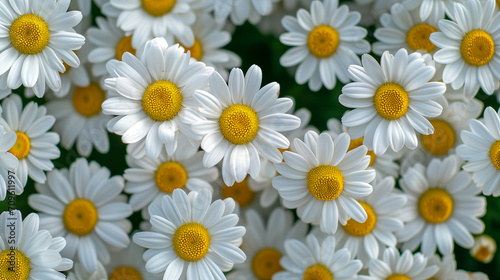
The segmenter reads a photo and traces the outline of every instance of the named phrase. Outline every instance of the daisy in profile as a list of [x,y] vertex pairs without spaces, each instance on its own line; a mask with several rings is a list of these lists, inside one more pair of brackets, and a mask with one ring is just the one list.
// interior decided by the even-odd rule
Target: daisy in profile
[[490,263],[495,255],[497,247],[495,240],[489,235],[484,234],[474,237],[474,244],[470,251],[471,256],[478,261],[485,263]]
[[132,214],[132,208],[126,202],[126,197],[121,194],[124,185],[123,178],[119,176],[110,177],[110,171],[106,168],[93,161],[89,164],[85,158],[78,158],[68,169],[54,170],[48,173],[48,179],[46,184],[36,184],[35,186],[38,192],[29,196],[28,203],[34,209],[41,212],[40,223],[41,228],[49,230],[55,236],[64,236],[68,242],[61,254],[82,264],[89,273],[98,269],[98,261],[106,265],[110,260],[109,248],[126,248],[129,243],[129,233],[131,229],[131,223],[126,218]]
[[55,92],[61,88],[61,79],[58,72],[64,72],[63,62],[72,67],[78,67],[80,62],[74,51],[81,48],[85,40],[83,36],[76,33],[73,27],[81,21],[83,15],[78,11],[67,12],[70,0],[46,0],[42,5],[37,1],[0,1],[0,31],[0,62],[0,88],[7,86],[12,89],[16,89],[22,85],[33,90],[37,97],[42,97],[45,92],[45,83]]
[[146,270],[145,266],[145,262],[140,256],[144,255],[145,249],[132,242],[128,246],[128,247],[122,250],[114,252],[111,252],[111,259],[110,263],[105,266],[106,271],[108,276],[110,277],[105,280],[158,280],[162,279],[161,276],[153,275]]
[[425,167],[420,164],[408,169],[400,180],[400,185],[408,201],[405,207],[401,210],[406,222],[404,228],[397,233],[398,241],[403,243],[403,250],[408,249],[414,251],[421,244],[420,251],[426,256],[432,256],[436,251],[436,247],[443,256],[453,253],[454,241],[459,245],[466,248],[471,248],[474,242],[471,233],[478,234],[484,230],[484,223],[478,218],[485,213],[486,202],[484,196],[476,196],[482,190],[474,184],[470,175],[465,171],[460,171],[460,162],[457,156],[453,155],[442,160],[434,159]]
[[6,132],[12,131],[16,133],[17,138],[15,143],[9,152],[19,159],[19,166],[13,170],[23,186],[25,186],[28,178],[28,176],[38,183],[45,183],[46,179],[45,171],[51,171],[54,167],[52,160],[60,157],[60,152],[56,145],[60,142],[58,133],[48,131],[53,125],[55,121],[54,117],[46,114],[46,108],[34,102],[30,102],[23,108],[22,99],[15,93],[2,101],[3,112],[0,119],[0,124]]
[[350,12],[346,5],[338,6],[338,1],[327,1],[313,1],[310,8],[310,12],[303,9],[298,10],[297,17],[287,16],[283,17],[282,24],[287,31],[280,36],[280,41],[287,46],[293,46],[280,59],[280,64],[285,67],[299,65],[295,74],[295,79],[298,84],[308,83],[310,90],[317,91],[324,85],[328,90],[335,87],[337,77],[343,84],[350,81],[346,71],[351,64],[360,65],[360,60],[357,54],[364,54],[370,51],[370,44],[364,38],[368,32],[362,27],[356,26],[362,16],[357,12]]
[[108,278],[106,271],[102,263],[98,262],[96,270],[91,272],[87,271],[84,266],[80,263],[76,262],[72,270],[68,273],[67,280],[119,280],[117,279]]
[[232,23],[236,25],[241,25],[247,20],[251,23],[255,25],[260,21],[262,16],[266,16],[271,14],[273,7],[273,3],[280,1],[278,0],[263,0],[259,1],[255,0],[214,0],[213,6],[214,8],[214,14],[216,21],[220,24],[224,23],[227,18],[229,17]]
[[432,33],[429,40],[440,49],[434,55],[434,60],[439,63],[446,64],[443,73],[443,82],[451,85],[454,90],[464,86],[466,96],[470,98],[475,96],[480,86],[487,94],[491,95],[498,87],[500,76],[500,72],[496,70],[500,68],[500,53],[494,50],[500,43],[500,31],[495,23],[499,16],[495,11],[495,0],[489,0],[481,1],[477,0],[469,0],[463,5],[459,3],[455,3],[453,21],[443,19],[439,21],[438,25],[441,32]]
[[127,52],[122,56],[122,61],[113,60],[106,64],[111,77],[105,80],[106,85],[110,90],[112,96],[106,99],[102,104],[103,113],[109,115],[118,115],[108,123],[108,130],[122,136],[122,141],[127,144],[135,143],[145,138],[145,147],[147,156],[153,159],[158,157],[164,145],[168,154],[172,155],[176,150],[180,132],[190,140],[198,140],[202,138],[191,128],[190,124],[200,119],[196,113],[197,107],[193,95],[194,91],[207,88],[209,75],[213,72],[213,68],[207,67],[204,63],[191,61],[189,55],[176,45],[169,47],[164,38],[155,38],[147,43],[140,60],[131,54]]
[[344,248],[336,249],[336,239],[332,236],[328,236],[320,243],[313,234],[309,234],[305,243],[295,239],[290,239],[286,240],[284,245],[286,253],[282,258],[280,262],[284,270],[277,273],[271,278],[274,280],[302,279],[347,279],[357,279],[357,273],[361,270],[362,266],[361,261],[353,259],[348,249]]
[[294,104],[290,98],[278,98],[280,86],[275,82],[270,83],[261,88],[262,78],[262,71],[256,64],[249,68],[245,76],[240,68],[235,68],[231,71],[227,84],[219,73],[215,72],[209,77],[210,91],[197,90],[193,96],[199,107],[200,114],[207,119],[193,123],[192,129],[203,135],[201,148],[206,152],[202,161],[207,168],[213,166],[222,160],[222,176],[225,184],[230,186],[237,182],[241,182],[249,173],[252,178],[257,178],[261,169],[261,160],[259,154],[265,159],[274,163],[281,162],[283,158],[278,148],[285,149],[289,147],[289,140],[279,132],[292,130],[300,127],[300,118],[286,113]]
[[387,51],[382,54],[380,66],[372,56],[367,54],[363,55],[362,60],[363,66],[353,65],[349,66],[349,73],[354,82],[348,84],[342,88],[342,93],[339,97],[339,102],[343,105],[354,110],[345,113],[342,119],[342,124],[349,128],[349,134],[354,138],[364,137],[363,143],[377,155],[384,154],[389,146],[393,151],[398,152],[405,146],[413,150],[419,145],[415,131],[425,135],[432,134],[434,130],[433,125],[425,118],[439,116],[442,111],[441,105],[434,101],[445,93],[446,87],[443,82],[429,82],[435,73],[435,67],[425,65],[422,55],[416,52],[409,55],[405,49],[400,49],[394,57]]
[[[16,156],[9,152],[16,142],[17,137],[15,132],[12,131],[6,132],[2,126],[0,126],[0,201],[3,201],[6,197],[7,191],[12,194],[12,192],[18,195],[23,192],[24,188],[18,178],[12,170],[18,166],[19,162]],[[0,114],[2,110],[0,106]],[[15,189],[11,189],[13,185]]]
[[364,208],[356,199],[368,196],[372,193],[372,187],[369,183],[375,178],[375,170],[366,170],[370,161],[370,157],[366,155],[367,151],[366,146],[361,146],[347,153],[350,141],[349,136],[344,133],[333,139],[328,133],[319,134],[311,131],[306,133],[304,141],[297,139],[293,141],[290,150],[283,153],[284,163],[275,163],[275,167],[280,176],[273,178],[273,186],[279,193],[285,207],[292,209],[296,208],[299,218],[306,223],[319,224],[322,231],[333,235],[337,230],[338,223],[345,226],[350,217],[359,223],[363,223],[367,220],[368,216]]
[[212,195],[207,189],[197,192],[193,191],[187,194],[182,190],[176,189],[171,196],[163,195],[160,211],[150,211],[152,231],[137,232],[133,237],[134,242],[140,246],[148,248],[143,256],[146,262],[146,271],[155,274],[162,274],[164,279],[224,279],[224,272],[229,271],[235,263],[242,263],[246,258],[244,252],[238,247],[242,241],[242,237],[245,233],[245,227],[235,225],[238,223],[238,216],[227,211],[232,209],[226,209],[224,201],[218,200],[212,201]]

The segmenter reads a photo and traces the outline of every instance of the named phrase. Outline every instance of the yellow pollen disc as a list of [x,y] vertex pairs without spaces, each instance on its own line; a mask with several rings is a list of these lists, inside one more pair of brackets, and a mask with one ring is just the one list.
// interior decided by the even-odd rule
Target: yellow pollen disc
[[493,143],[490,149],[489,153],[490,159],[492,163],[494,166],[495,167],[500,170],[500,140],[497,140],[497,141]]
[[203,50],[201,42],[197,39],[195,37],[194,44],[190,47],[189,48],[183,45],[180,45],[185,49],[185,53],[187,53],[187,51],[191,51],[190,52],[191,57],[199,61],[201,60],[203,54]]
[[363,223],[359,223],[351,218],[347,222],[345,226],[343,226],[344,230],[350,235],[357,236],[364,236],[370,233],[374,228],[376,224],[377,218],[375,213],[371,206],[364,202],[359,202],[367,214],[367,218],[365,222]]
[[102,110],[101,106],[105,99],[105,93],[97,83],[91,83],[86,87],[76,87],[73,93],[73,104],[76,111],[81,115],[87,117],[91,117],[99,114]]
[[162,191],[166,193],[172,193],[175,189],[184,187],[187,180],[187,174],[183,166],[176,162],[165,162],[159,166],[155,174],[155,179],[157,187]]
[[486,32],[482,30],[472,30],[466,34],[462,40],[460,49],[462,57],[464,61],[473,66],[481,66],[487,64],[493,57],[495,50],[495,44],[491,36]]
[[[363,145],[364,136],[360,138],[356,139],[350,141],[350,145],[349,146],[348,151],[352,150],[362,145]],[[370,157],[370,161],[369,166],[372,166],[376,158],[376,156],[373,150],[368,150],[367,155],[371,156]]]
[[87,235],[92,232],[98,220],[98,215],[97,210],[93,203],[86,199],[79,198],[70,202],[66,207],[63,214],[63,221],[65,226],[68,231],[74,234],[81,236]]
[[271,280],[272,276],[283,269],[279,262],[282,256],[280,252],[275,249],[271,248],[264,248],[257,252],[253,258],[252,263],[252,270],[255,276],[260,280]]
[[441,223],[446,221],[451,215],[453,211],[453,206],[454,204],[453,199],[449,193],[445,189],[437,188],[432,188],[423,193],[420,197],[418,203],[418,208],[419,212],[423,219],[430,223]]
[[224,184],[222,188],[222,195],[223,199],[230,197],[234,199],[240,206],[240,207],[244,207],[248,205],[254,200],[255,194],[250,188],[248,182],[248,177],[241,182],[236,182],[231,186],[227,186]]
[[415,51],[420,50],[424,50],[428,52],[431,52],[435,50],[436,46],[432,44],[430,40],[429,41],[430,34],[436,32],[436,28],[427,24],[423,23],[413,26],[408,32],[406,38],[407,43],[410,48]]
[[30,260],[21,251],[8,249],[0,253],[0,279],[17,280],[24,280],[28,279],[31,270],[30,265]]
[[108,280],[141,280],[143,279],[141,275],[138,270],[132,267],[128,266],[122,266],[115,268],[111,273]]
[[374,104],[377,111],[379,115],[386,119],[391,120],[399,119],[401,117],[406,114],[409,104],[409,99],[408,94],[403,87],[396,83],[388,82],[389,83],[382,84],[377,90],[374,96]]
[[136,49],[132,47],[132,36],[128,36],[124,37],[117,43],[115,51],[116,55],[116,59],[121,61],[122,59],[123,54],[126,52],[128,52],[134,55],[136,55]]
[[393,274],[386,278],[386,280],[412,280],[411,278],[405,275],[401,274]]
[[481,262],[485,262],[491,255],[492,252],[491,252],[487,246],[481,246],[473,256],[475,259]]
[[49,41],[50,36],[49,32],[49,28],[45,21],[41,17],[31,14],[24,14],[17,18],[12,24],[10,30],[10,39],[12,44],[15,49],[24,54],[31,55],[41,52],[45,48]]
[[186,223],[178,228],[175,233],[173,239],[174,250],[180,258],[186,261],[197,261],[203,258],[207,254],[210,244],[210,237],[208,232],[206,228],[200,224],[196,223]]
[[222,113],[219,120],[219,125],[222,133],[225,138],[232,143],[238,145],[247,143],[254,139],[259,129],[259,121],[257,115],[253,109],[246,105],[234,104],[225,109]]
[[319,58],[324,58],[329,57],[334,54],[339,44],[339,36],[337,31],[333,28],[329,26],[325,25],[321,25],[316,27],[310,32],[308,36],[307,43],[309,50],[313,55]]
[[432,120],[430,121],[434,128],[434,133],[429,135],[421,135],[421,139],[423,147],[430,153],[434,155],[445,155],[455,144],[455,133],[453,127],[447,122],[443,120]]
[[7,152],[9,152],[15,156],[20,160],[24,158],[29,154],[31,146],[30,140],[29,138],[25,133],[21,132],[16,132],[17,138],[16,142],[15,143],[12,148]]
[[309,266],[305,271],[303,276],[303,280],[334,280],[333,274],[331,273],[327,267],[321,264],[316,264]]
[[142,6],[144,10],[148,13],[153,16],[161,16],[171,11],[174,6],[176,2],[175,0],[142,0]]
[[338,197],[342,191],[344,186],[344,181],[343,176],[341,172],[337,167],[329,165],[321,165],[312,169],[308,172],[307,179],[308,188],[312,195],[319,200],[325,201],[329,201],[334,199]]
[[150,118],[156,121],[166,121],[175,117],[180,110],[182,105],[182,100],[183,98],[178,87],[174,84],[168,81],[161,80],[153,83],[147,87],[143,95],[142,102],[143,109]]

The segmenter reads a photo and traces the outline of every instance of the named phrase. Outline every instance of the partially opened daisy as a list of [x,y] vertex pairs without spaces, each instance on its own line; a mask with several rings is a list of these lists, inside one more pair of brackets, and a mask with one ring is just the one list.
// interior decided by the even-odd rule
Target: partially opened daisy
[[453,253],[454,241],[462,247],[469,248],[473,246],[474,242],[471,233],[478,234],[484,230],[484,223],[478,218],[485,214],[485,197],[476,195],[482,190],[473,183],[470,175],[465,171],[460,171],[460,161],[457,156],[453,155],[442,160],[434,159],[425,167],[420,164],[408,169],[400,180],[400,185],[406,196],[408,201],[403,210],[406,222],[404,228],[397,233],[398,241],[403,243],[403,249],[415,250],[421,244],[420,251],[426,256],[432,256],[436,251],[436,247],[443,256]]
[[284,45],[293,46],[280,59],[280,64],[285,67],[299,65],[295,74],[295,79],[298,84],[303,84],[309,81],[309,88],[314,91],[318,91],[323,85],[328,89],[334,89],[337,77],[342,83],[347,83],[350,79],[346,72],[350,64],[360,65],[360,60],[357,54],[369,53],[370,45],[364,38],[368,32],[362,27],[356,26],[362,16],[357,12],[350,12],[346,5],[338,6],[338,1],[313,1],[310,8],[310,12],[303,9],[298,10],[297,17],[285,16],[282,21],[282,25],[288,31],[280,36],[280,40]]
[[336,232],[338,223],[345,225],[350,217],[359,223],[363,223],[367,220],[368,216],[362,205],[356,200],[372,193],[372,187],[369,183],[375,178],[375,170],[366,170],[370,161],[370,157],[366,155],[367,151],[366,146],[361,146],[347,153],[350,141],[349,135],[343,133],[333,140],[329,134],[325,133],[319,135],[315,132],[311,131],[305,134],[305,141],[295,139],[292,144],[290,150],[283,153],[284,162],[275,164],[275,168],[280,175],[273,179],[273,187],[277,189],[283,201],[284,206],[292,209],[297,208],[297,214],[305,223],[319,224],[322,231],[332,234]]
[[473,258],[483,263],[490,263],[495,255],[497,248],[496,242],[491,236],[484,234],[474,237],[474,246],[471,248],[470,253]]
[[79,59],[73,51],[81,48],[85,40],[83,36],[76,33],[73,27],[81,21],[83,15],[78,11],[67,12],[70,0],[49,0],[41,2],[36,0],[22,1],[9,0],[0,2],[0,62],[0,88],[8,87],[14,89],[22,85],[32,89],[37,97],[42,97],[45,92],[45,83],[56,92],[61,86],[61,80],[58,72],[64,72],[63,61],[72,67],[79,67]]
[[342,93],[339,97],[339,102],[343,105],[354,110],[347,112],[342,118],[342,124],[349,128],[349,134],[354,138],[364,137],[363,143],[377,155],[385,153],[389,145],[393,151],[398,152],[405,146],[411,149],[415,149],[418,143],[415,131],[425,135],[432,134],[434,130],[433,126],[425,117],[438,117],[442,111],[442,106],[433,100],[443,95],[446,89],[445,83],[439,82],[429,82],[434,75],[435,67],[426,65],[421,54],[415,52],[409,55],[405,49],[400,49],[394,57],[387,51],[382,54],[380,66],[372,56],[365,54],[362,58],[363,66],[353,65],[349,66],[349,73],[354,82],[350,83],[343,87]]
[[222,176],[226,185],[231,186],[235,182],[240,182],[249,174],[254,178],[258,177],[261,167],[260,156],[275,163],[281,162],[283,158],[278,148],[287,149],[290,141],[279,132],[284,131],[289,131],[300,127],[300,118],[286,113],[294,104],[290,98],[278,98],[280,85],[275,82],[270,83],[261,88],[262,74],[261,68],[253,64],[244,76],[242,70],[234,67],[229,76],[227,85],[221,75],[215,72],[210,76],[210,91],[197,90],[193,96],[199,107],[200,114],[207,119],[193,123],[192,129],[203,135],[201,147],[206,152],[203,159],[203,163],[207,168],[213,166],[222,160]]
[[164,279],[225,279],[223,272],[229,271],[235,263],[242,263],[246,258],[244,252],[238,247],[242,241],[242,237],[245,233],[245,227],[235,225],[238,223],[238,216],[232,213],[231,207],[227,208],[222,200],[212,201],[212,195],[207,189],[197,192],[193,191],[187,194],[182,190],[176,189],[171,197],[167,195],[163,196],[161,206],[161,211],[150,211],[152,231],[137,232],[133,237],[135,243],[148,249],[143,256],[146,261],[146,270],[154,274],[162,274]]
[[124,182],[121,176],[110,176],[110,171],[92,160],[89,164],[85,158],[78,158],[68,169],[54,170],[48,173],[48,179],[46,184],[35,184],[38,193],[30,195],[28,202],[30,206],[40,212],[40,227],[48,230],[55,236],[64,236],[68,244],[62,252],[63,256],[68,257],[82,264],[88,272],[94,272],[98,267],[98,261],[107,264],[110,260],[109,248],[125,248],[129,243],[129,233],[131,229],[131,223],[126,219],[132,212],[132,208],[126,202],[126,197],[120,193],[123,189]]

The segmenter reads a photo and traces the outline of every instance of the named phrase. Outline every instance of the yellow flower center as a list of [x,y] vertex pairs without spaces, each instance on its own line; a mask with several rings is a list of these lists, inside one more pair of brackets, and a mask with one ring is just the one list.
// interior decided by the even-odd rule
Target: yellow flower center
[[49,41],[50,36],[49,32],[49,28],[45,21],[41,17],[31,14],[24,14],[17,18],[12,24],[10,30],[10,39],[13,47],[21,53],[29,55],[40,53],[45,48]]
[[[350,145],[349,146],[348,151],[352,150],[362,145],[363,145],[364,137],[360,137],[362,138],[355,139],[350,141]],[[373,150],[368,150],[366,154],[370,156],[370,161],[369,166],[372,166],[376,158],[376,156]]]
[[116,59],[121,61],[122,59],[123,54],[126,52],[128,52],[134,55],[136,55],[136,49],[132,47],[132,36],[128,36],[124,37],[117,43],[115,51],[116,53]]
[[224,199],[230,197],[234,199],[240,206],[240,207],[244,207],[248,205],[254,200],[255,194],[250,188],[248,182],[248,176],[241,182],[235,182],[232,186],[228,186],[224,184],[222,188],[222,196]]
[[206,228],[200,224],[195,222],[193,223],[187,223],[179,227],[176,231],[173,238],[174,250],[180,258],[186,261],[197,261],[203,258],[207,253],[209,249],[210,243],[210,237],[208,232]]
[[333,28],[329,26],[325,25],[321,25],[316,27],[310,32],[308,36],[307,43],[309,50],[313,55],[319,58],[324,58],[329,57],[334,54],[340,42],[338,32]]
[[93,203],[86,199],[79,198],[70,202],[66,207],[63,214],[63,221],[65,226],[68,231],[76,235],[83,236],[87,235],[92,232],[98,220],[98,215],[97,210]]
[[492,253],[487,246],[480,246],[477,250],[473,256],[475,259],[481,262],[485,262],[491,255]]
[[141,280],[143,279],[141,275],[138,270],[132,267],[128,266],[122,266],[115,268],[111,273],[108,280]]
[[447,122],[443,120],[432,120],[430,121],[434,128],[434,133],[429,135],[421,135],[421,139],[423,147],[430,153],[434,155],[445,155],[455,144],[455,133],[453,127]]
[[[489,153],[490,159],[492,163],[494,166],[495,167],[500,170],[500,140],[497,140],[497,141],[493,143],[490,149]],[[17,142],[16,143],[17,145]]]
[[232,143],[238,145],[247,143],[253,140],[257,133],[259,129],[259,121],[257,115],[253,109],[246,105],[236,104],[230,106],[222,112],[219,121],[219,125],[222,133],[225,138]]
[[12,147],[8,152],[9,152],[15,156],[20,160],[24,158],[29,154],[31,146],[30,140],[28,136],[25,133],[17,131],[16,133],[17,137],[17,139],[15,143]]
[[264,248],[257,252],[253,258],[252,263],[252,270],[255,276],[260,280],[271,280],[272,276],[283,269],[279,262],[282,256],[280,252],[275,249],[271,248]]
[[406,114],[409,104],[409,99],[408,94],[404,88],[398,84],[391,82],[387,82],[389,83],[382,84],[377,90],[374,96],[374,104],[377,111],[379,115],[386,119],[390,120],[394,120],[399,118]]
[[453,211],[453,207],[454,203],[453,199],[449,193],[445,189],[439,188],[432,188],[423,193],[420,197],[418,203],[418,208],[419,212],[423,219],[430,223],[441,223],[446,221],[451,215]]
[[81,115],[87,117],[91,117],[99,114],[102,110],[101,106],[105,99],[105,93],[97,83],[91,83],[86,87],[76,87],[73,93],[73,105],[76,111]]
[[157,187],[162,191],[166,193],[172,193],[175,189],[184,187],[187,180],[187,174],[183,166],[177,162],[165,162],[159,166],[155,174],[155,179]]
[[30,265],[30,260],[21,251],[15,250],[6,250],[0,253],[0,279],[17,280],[24,280],[28,279],[31,270]]
[[178,87],[174,84],[168,81],[160,80],[162,81],[157,81],[148,86],[145,91],[142,100],[142,106],[147,115],[152,119],[156,121],[166,121],[171,119],[177,115],[181,108],[183,98]]
[[303,280],[334,280],[333,274],[330,271],[327,267],[321,264],[316,264],[309,266],[305,271],[303,276]]
[[412,280],[411,278],[405,275],[401,274],[393,274],[386,278],[386,280]]
[[472,30],[466,34],[462,40],[460,49],[462,57],[464,61],[473,66],[481,66],[487,64],[493,57],[495,50],[495,44],[491,36],[486,32],[482,30]]
[[423,23],[413,26],[408,32],[406,38],[407,43],[410,48],[415,51],[420,50],[424,50],[430,53],[435,50],[436,46],[432,44],[430,40],[429,41],[430,34],[437,31],[436,28],[428,24]]
[[308,188],[312,195],[319,200],[325,201],[329,201],[334,199],[338,197],[342,191],[344,186],[344,182],[342,173],[337,167],[329,165],[321,165],[311,169],[308,173],[307,180]]
[[189,48],[183,45],[180,45],[185,49],[185,53],[187,53],[187,51],[191,51],[190,52],[191,57],[199,61],[201,60],[203,54],[203,50],[201,42],[196,38],[195,37],[194,44],[190,47]]
[[360,223],[352,219],[352,218],[348,220],[345,226],[343,226],[344,230],[349,234],[355,236],[364,236],[370,233],[374,228],[376,224],[377,218],[375,213],[371,206],[364,202],[359,202],[367,214],[367,218],[365,222],[364,223]]
[[174,6],[176,2],[175,0],[142,0],[142,6],[144,10],[148,13],[153,16],[161,16],[171,11]]

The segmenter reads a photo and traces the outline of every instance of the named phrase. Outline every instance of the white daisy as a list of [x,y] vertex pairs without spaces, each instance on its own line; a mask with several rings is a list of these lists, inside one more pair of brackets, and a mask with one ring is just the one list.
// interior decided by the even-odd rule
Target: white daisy
[[473,246],[473,238],[471,233],[478,234],[484,230],[484,224],[478,217],[485,214],[485,197],[476,195],[482,190],[473,183],[470,175],[465,171],[460,171],[460,162],[456,156],[452,155],[443,160],[433,159],[426,168],[420,164],[408,169],[400,180],[400,186],[406,195],[408,202],[403,210],[406,220],[404,228],[397,233],[398,241],[403,243],[403,250],[407,249],[414,251],[420,244],[422,253],[426,256],[430,256],[435,253],[437,247],[441,254],[445,255],[453,253],[454,241],[462,247],[469,248]]
[[19,159],[19,166],[13,170],[21,182],[23,188],[26,184],[28,176],[38,183],[44,183],[46,179],[45,171],[53,170],[54,166],[51,160],[60,157],[60,152],[56,145],[59,143],[59,135],[54,132],[48,132],[55,122],[55,118],[50,115],[46,115],[46,108],[34,102],[30,102],[23,109],[22,100],[18,95],[11,95],[2,102],[2,106],[4,110],[0,119],[0,124],[6,132],[10,131],[14,131],[17,136],[14,146],[8,151]]
[[280,0],[215,0],[213,5],[214,13],[215,18],[218,23],[222,24],[229,16],[232,23],[236,25],[241,25],[247,20],[251,23],[255,25],[260,21],[262,16],[271,15],[273,7],[273,3]]
[[74,268],[69,273],[67,277],[67,280],[108,280],[108,277],[105,269],[103,265],[99,262],[97,263],[97,267],[95,271],[90,272],[86,270],[84,266],[80,263],[76,262],[78,263],[75,263]]
[[370,161],[370,157],[366,155],[367,151],[366,146],[361,146],[347,153],[350,141],[349,135],[343,133],[333,140],[330,135],[326,133],[318,134],[310,130],[305,136],[305,141],[296,138],[292,143],[290,151],[283,152],[284,163],[275,163],[275,167],[280,176],[273,178],[273,187],[277,189],[283,201],[284,206],[292,209],[297,208],[297,215],[306,223],[320,224],[322,231],[332,234],[336,232],[338,223],[345,225],[348,219],[352,218],[359,223],[365,222],[368,217],[366,212],[357,199],[367,196],[372,193],[372,187],[369,183],[375,178],[375,170],[366,170]]
[[63,61],[72,67],[78,67],[79,63],[78,57],[73,51],[81,48],[85,39],[72,28],[79,23],[82,18],[81,12],[77,11],[66,12],[71,0],[50,0],[42,2],[35,0],[18,1],[11,0],[0,2],[0,62],[0,88],[8,87],[14,89],[23,85],[33,90],[36,96],[43,97],[46,83],[55,92],[61,87],[61,80],[58,72],[64,72]]
[[109,247],[116,248],[125,248],[129,243],[129,237],[127,233],[131,231],[131,223],[126,218],[132,214],[132,208],[126,202],[126,197],[120,194],[123,189],[124,184],[122,176],[110,176],[110,171],[106,168],[93,161],[89,164],[85,158],[78,158],[68,169],[54,170],[48,173],[48,179],[46,184],[35,184],[36,189],[40,193],[30,195],[28,201],[30,206],[40,212],[40,227],[46,229],[56,236],[64,236],[68,242],[66,248],[62,251],[62,255],[81,263],[87,271],[92,272],[98,268],[98,262],[109,263],[110,259]]
[[146,270],[145,266],[145,262],[140,256],[144,255],[145,249],[131,242],[128,247],[122,250],[111,253],[111,259],[110,263],[105,266],[106,271],[109,276],[109,280],[156,280],[160,280],[161,276],[151,274]]
[[[267,201],[264,201],[262,197],[263,192],[261,183],[247,175],[244,180],[240,182],[235,182],[231,187],[225,184],[221,176],[214,182],[212,183],[214,190],[214,198],[222,198],[220,199],[232,198],[236,204],[235,214],[239,214],[252,208],[262,214],[269,211],[263,207],[268,207],[275,204],[271,202],[269,206],[262,206],[261,201],[267,205]],[[275,169],[269,161],[261,161],[261,172],[265,167]],[[216,166],[220,171],[220,163]],[[263,184],[268,184],[267,179]],[[239,219],[244,219],[243,214]],[[267,186],[263,187],[267,189]]]
[[229,76],[227,85],[221,75],[215,72],[209,77],[210,91],[196,90],[194,97],[199,107],[200,114],[207,119],[193,123],[192,129],[203,135],[201,147],[206,153],[203,158],[203,162],[206,167],[213,166],[223,159],[222,164],[222,176],[226,185],[230,186],[237,182],[241,182],[249,173],[253,178],[257,178],[261,168],[261,162],[259,155],[275,163],[281,162],[283,158],[278,148],[286,149],[289,145],[289,140],[278,132],[294,130],[300,126],[300,118],[284,113],[293,106],[293,102],[288,98],[278,98],[280,85],[275,82],[270,83],[261,88],[262,74],[261,68],[253,64],[244,76],[240,68],[234,68]]
[[470,251],[471,256],[475,259],[483,263],[490,263],[495,255],[497,248],[496,242],[490,235],[483,234],[474,238],[474,244]]
[[360,65],[360,60],[356,54],[363,54],[370,51],[370,44],[364,38],[367,34],[367,30],[356,25],[362,16],[357,12],[350,12],[346,5],[338,6],[338,1],[313,1],[310,8],[310,12],[300,8],[297,14],[297,18],[290,16],[285,16],[281,23],[288,32],[280,35],[280,40],[284,45],[293,46],[280,59],[280,64],[285,67],[299,65],[295,74],[295,79],[298,84],[303,84],[309,80],[309,88],[314,91],[318,91],[323,85],[328,89],[334,89],[337,77],[343,84],[350,81],[346,71],[350,64]]
[[481,272],[469,272],[462,270],[458,270],[457,273],[457,279],[460,280],[489,280],[489,278],[485,273]]
[[156,38],[147,43],[140,60],[131,54],[126,52],[122,57],[123,61],[112,60],[106,65],[112,77],[104,81],[114,96],[105,100],[102,105],[103,113],[109,115],[118,115],[108,123],[108,129],[121,136],[124,143],[135,143],[145,138],[146,155],[151,158],[157,158],[164,145],[168,154],[172,155],[176,150],[179,134],[184,134],[187,138],[196,140],[201,138],[190,126],[190,122],[196,122],[199,118],[196,113],[196,104],[192,96],[195,90],[207,88],[209,75],[213,72],[213,68],[206,67],[204,63],[191,61],[189,55],[184,53],[177,45],[168,46],[164,38]]
[[442,111],[442,106],[432,100],[442,96],[447,88],[443,82],[428,82],[434,76],[435,68],[424,64],[424,60],[421,54],[416,52],[409,55],[405,49],[400,49],[394,57],[386,51],[382,54],[380,66],[372,56],[365,54],[362,58],[363,66],[351,65],[349,69],[349,73],[354,82],[350,83],[343,87],[339,100],[341,104],[354,110],[345,113],[342,119],[342,124],[349,128],[349,134],[354,138],[364,137],[363,143],[377,155],[385,153],[389,145],[393,151],[398,152],[405,146],[411,149],[415,149],[418,143],[415,130],[424,135],[432,134],[434,129],[426,117],[438,117]]
[[167,195],[163,196],[160,211],[150,211],[152,228],[153,231],[138,232],[132,237],[135,243],[148,249],[143,256],[146,261],[146,269],[153,274],[163,274],[163,279],[175,280],[180,279],[224,279],[223,271],[229,271],[235,263],[242,263],[246,258],[245,253],[237,246],[241,245],[242,237],[245,233],[245,227],[237,226],[238,216],[230,213],[231,207],[226,208],[224,202],[220,200],[212,202],[212,194],[207,190],[196,192],[192,191],[187,195],[183,190],[175,189],[171,197]]
[[498,87],[500,76],[500,52],[496,50],[500,45],[500,30],[496,23],[500,18],[500,14],[495,12],[495,4],[494,0],[487,0],[483,1],[475,0],[466,1],[465,6],[459,3],[454,3],[454,21],[447,20],[443,19],[439,21],[438,25],[441,32],[432,33],[429,40],[440,49],[434,55],[434,60],[439,63],[446,64],[443,74],[443,82],[451,85],[454,90],[464,86],[465,92],[468,97],[473,97],[477,92],[480,86],[487,94],[492,94]]
[[309,234],[305,243],[294,239],[285,240],[285,246],[286,254],[279,263],[283,266],[284,270],[277,273],[271,278],[274,280],[296,280],[303,279],[307,280],[320,279],[357,279],[357,273],[362,269],[362,263],[358,260],[353,260],[349,250],[345,248],[336,249],[336,242],[334,236],[329,236],[320,243],[314,235]]
[[[4,128],[0,125],[0,201],[3,201],[6,197],[7,191],[10,194],[15,194],[20,195],[23,191],[23,186],[18,178],[12,170],[18,166],[19,162],[16,156],[9,152],[16,142],[17,137],[15,132],[11,131],[5,132]],[[0,108],[0,114],[2,111],[1,106]]]

